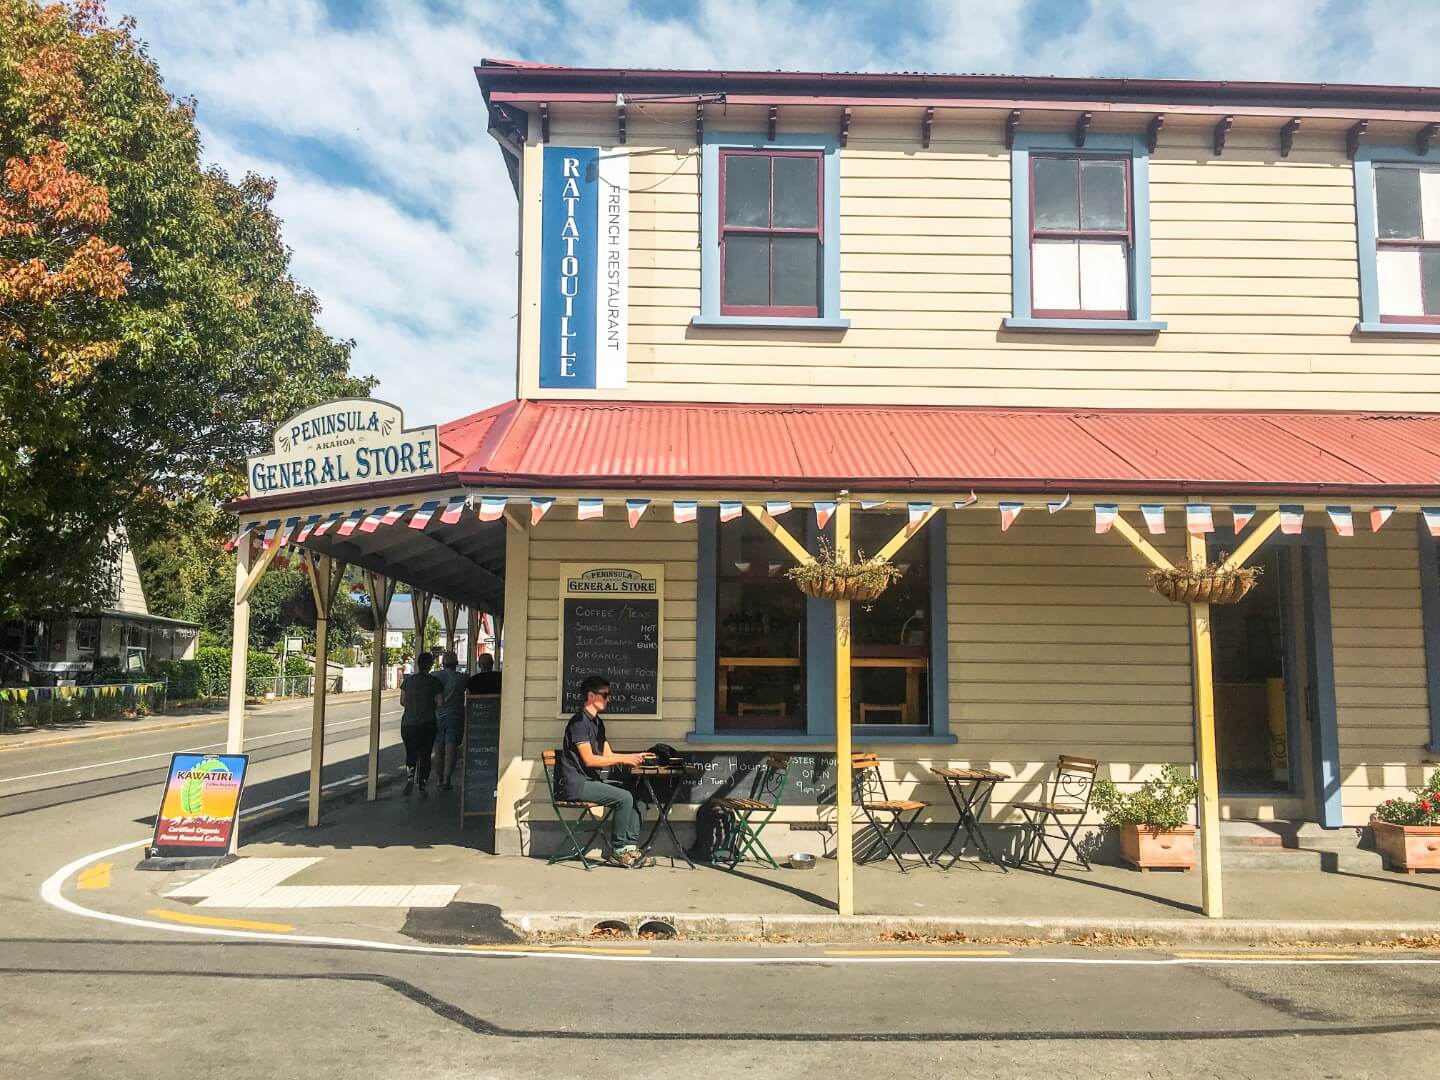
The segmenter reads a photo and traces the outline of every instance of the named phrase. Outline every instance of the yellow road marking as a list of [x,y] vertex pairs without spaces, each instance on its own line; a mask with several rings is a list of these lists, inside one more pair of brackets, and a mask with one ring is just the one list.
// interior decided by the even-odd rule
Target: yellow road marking
[[1266,952],[1175,952],[1175,957],[1182,959],[1225,960],[1358,960],[1364,958],[1358,953],[1343,954],[1333,953],[1307,952],[1274,953]]
[[1003,950],[959,949],[919,949],[859,950],[825,949],[824,954],[828,956],[845,957],[900,957],[933,956],[996,957],[1010,956],[1010,952]]
[[89,867],[80,874],[77,879],[77,888],[84,890],[101,890],[111,887],[113,863],[107,862],[101,862]]
[[479,951],[531,952],[536,951],[595,954],[602,955],[650,955],[651,949],[641,946],[600,947],[594,946],[572,946],[517,943],[513,944],[464,944],[465,949]]
[[282,924],[204,916],[161,909],[149,909],[147,915],[189,925],[251,930],[278,933],[288,933],[294,930],[293,926]]

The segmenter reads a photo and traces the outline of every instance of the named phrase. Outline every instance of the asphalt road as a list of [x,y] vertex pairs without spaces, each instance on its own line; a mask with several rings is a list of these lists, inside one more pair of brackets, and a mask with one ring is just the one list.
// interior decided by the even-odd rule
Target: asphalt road
[[[170,750],[215,747],[222,723],[0,754],[0,995],[7,1037],[0,1039],[0,1075],[35,1077],[439,1077],[499,1078],[733,1075],[765,1077],[1014,1076],[1356,1077],[1413,1075],[1440,1063],[1440,967],[1409,953],[1364,954],[1365,961],[1192,961],[1142,951],[1011,948],[999,957],[980,949],[899,949],[840,959],[838,950],[679,943],[639,955],[409,955],[355,949],[207,939],[84,919],[52,908],[39,897],[40,883],[73,858],[144,836]],[[252,777],[245,802],[254,807],[304,790],[309,715],[303,706],[274,706],[251,722]],[[352,699],[331,711],[328,779],[363,773],[366,704]],[[396,765],[394,699],[386,703],[387,767]],[[783,967],[750,962],[777,954],[796,957]]]

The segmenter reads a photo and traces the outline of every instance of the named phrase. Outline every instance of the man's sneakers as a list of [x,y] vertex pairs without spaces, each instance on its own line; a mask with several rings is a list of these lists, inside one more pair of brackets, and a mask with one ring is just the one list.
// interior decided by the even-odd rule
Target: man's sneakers
[[412,793],[415,783],[415,770],[412,768],[407,768],[407,779],[401,794],[407,797]]
[[628,869],[638,869],[653,865],[653,860],[637,848],[631,848],[623,851],[612,853],[606,861],[610,865]]
[[423,800],[428,798],[428,794],[426,788],[426,784],[422,781],[419,786],[419,797]]

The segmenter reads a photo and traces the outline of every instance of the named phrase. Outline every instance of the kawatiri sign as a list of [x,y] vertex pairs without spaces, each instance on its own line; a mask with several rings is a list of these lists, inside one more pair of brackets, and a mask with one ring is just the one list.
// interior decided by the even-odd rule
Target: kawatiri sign
[[438,473],[438,434],[435,426],[405,430],[400,408],[379,400],[346,399],[320,405],[295,416],[275,430],[273,452],[248,459],[249,494],[253,497]]

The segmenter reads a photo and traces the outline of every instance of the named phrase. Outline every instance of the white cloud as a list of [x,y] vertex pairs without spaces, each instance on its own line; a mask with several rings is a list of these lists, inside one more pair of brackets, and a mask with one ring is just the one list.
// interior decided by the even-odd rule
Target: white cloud
[[449,419],[507,398],[513,393],[516,204],[500,154],[485,132],[484,106],[471,69],[484,57],[519,57],[574,65],[811,70],[924,70],[1379,82],[1434,80],[1425,43],[1440,36],[1440,12],[1430,0],[1284,0],[1183,3],[1158,0],[1091,0],[1077,19],[1070,0],[935,0],[869,6],[781,0],[701,0],[668,8],[618,0],[600,6],[586,0],[382,0],[363,9],[335,0],[340,20],[319,0],[243,0],[179,6],[159,0],[128,2],[171,90],[197,96],[207,156],[236,173],[251,169],[280,180],[276,202],[298,278],[320,295],[326,330],[356,340],[355,369],[380,376],[379,394],[401,404],[417,423]]

